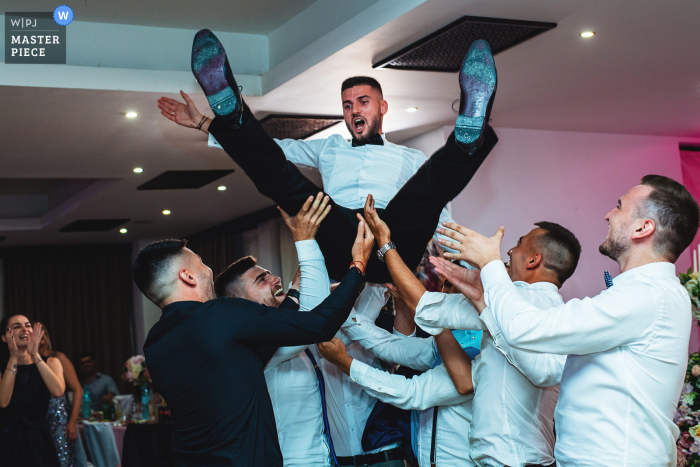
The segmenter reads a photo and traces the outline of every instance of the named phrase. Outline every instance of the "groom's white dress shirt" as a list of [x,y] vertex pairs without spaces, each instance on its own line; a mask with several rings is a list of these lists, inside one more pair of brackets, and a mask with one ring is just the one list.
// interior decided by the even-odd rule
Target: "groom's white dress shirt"
[[592,298],[575,299],[553,308],[539,307],[524,299],[510,280],[502,261],[492,261],[481,270],[486,301],[496,323],[511,346],[527,351],[555,353],[568,356],[561,380],[560,395],[555,417],[557,440],[555,454],[558,467],[597,467],[601,466],[642,467],[676,466],[676,440],[680,432],[673,421],[686,371],[691,318],[690,299],[675,274],[675,265],[665,262],[652,263],[629,270],[616,277],[611,288]]
[[[377,208],[384,208],[404,185],[426,161],[427,157],[421,151],[390,143],[383,134],[384,146],[370,144],[354,147],[340,135],[333,135],[326,139],[305,141],[289,139],[275,140],[283,150],[287,159],[298,166],[316,168],[322,175],[324,191],[338,204],[350,209],[363,208],[368,194],[372,194]],[[439,222],[454,222],[447,210],[443,209]],[[210,133],[208,146],[222,148]]]
[[439,352],[433,338],[407,337],[388,333],[372,323],[348,319],[342,329],[352,339],[369,350],[380,360],[426,372],[410,379],[371,367],[355,359],[351,365],[350,380],[370,394],[382,401],[405,410],[415,410],[417,419],[414,425],[414,452],[421,467],[430,467],[430,460],[434,407],[440,406],[437,415],[436,452],[436,464],[446,466],[474,466],[469,456],[468,442],[472,413],[472,393],[463,396],[457,391],[443,363],[438,363]]
[[[470,456],[477,465],[493,467],[520,467],[531,464],[549,465],[554,463],[553,451],[554,445],[553,419],[559,391],[559,384],[566,359],[566,356],[525,352],[509,346],[496,326],[492,323],[488,307],[480,316],[470,302],[461,294],[447,295],[439,293],[424,293],[416,309],[415,322],[428,332],[435,335],[441,332],[442,328],[484,330],[481,346],[481,353],[475,359],[472,366],[474,391],[472,427],[470,433]],[[529,283],[517,281],[512,284],[524,300],[540,307],[551,307],[564,304],[556,285],[547,282]]]

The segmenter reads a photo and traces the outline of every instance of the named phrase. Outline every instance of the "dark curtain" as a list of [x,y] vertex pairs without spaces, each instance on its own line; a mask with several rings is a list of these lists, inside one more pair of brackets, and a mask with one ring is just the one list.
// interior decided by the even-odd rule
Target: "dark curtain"
[[230,264],[243,256],[244,247],[243,242],[243,236],[238,233],[225,233],[213,238],[188,240],[188,248],[201,256],[203,263],[211,268],[215,277]]
[[281,217],[275,206],[270,206],[219,225],[209,229],[186,236],[188,248],[201,256],[203,263],[211,268],[215,276],[224,270],[230,264],[243,256],[244,248],[243,232],[256,228],[258,224]]
[[113,377],[121,388],[120,374],[125,360],[134,355],[133,292],[130,266],[131,258],[131,245],[118,245],[29,247],[0,248],[0,255],[3,259],[5,286],[5,313],[23,313],[33,320],[42,322],[50,333],[53,349],[63,352],[72,360],[79,374],[79,356],[82,351],[91,350],[96,353],[98,370]]

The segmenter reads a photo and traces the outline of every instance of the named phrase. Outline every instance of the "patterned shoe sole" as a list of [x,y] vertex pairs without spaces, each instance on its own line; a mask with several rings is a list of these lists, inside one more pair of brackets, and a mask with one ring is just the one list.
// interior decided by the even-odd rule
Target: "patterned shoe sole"
[[455,126],[455,137],[460,143],[471,144],[479,138],[485,125],[484,120],[488,112],[488,106],[496,87],[497,75],[490,48],[486,41],[481,40],[473,42],[464,60],[459,76],[460,86],[466,98],[462,105]]
[[226,80],[225,73],[226,53],[222,45],[211,31],[205,29],[197,33],[193,42],[191,67],[194,75],[204,92],[214,113],[221,116],[226,116],[235,111],[238,105],[238,100],[235,93]]

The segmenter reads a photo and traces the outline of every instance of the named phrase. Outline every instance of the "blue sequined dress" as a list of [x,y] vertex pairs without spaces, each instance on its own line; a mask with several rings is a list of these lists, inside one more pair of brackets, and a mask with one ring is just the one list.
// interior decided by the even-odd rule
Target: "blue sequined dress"
[[74,449],[75,443],[71,443],[67,440],[66,433],[66,426],[69,420],[70,408],[65,396],[57,397],[51,396],[49,403],[47,418],[48,427],[55,446],[56,451],[61,467],[76,467],[75,453]]

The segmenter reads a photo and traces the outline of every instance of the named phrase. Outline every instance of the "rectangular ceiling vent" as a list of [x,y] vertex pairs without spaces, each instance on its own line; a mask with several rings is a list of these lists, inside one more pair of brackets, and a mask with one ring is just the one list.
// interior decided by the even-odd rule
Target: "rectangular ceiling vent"
[[481,17],[465,16],[394,54],[374,64],[372,68],[380,68],[422,71],[447,72],[458,72],[463,60],[471,44],[476,40],[482,39],[488,42],[494,55],[556,27],[556,23],[537,22]]
[[305,139],[342,121],[344,117],[330,116],[298,115],[270,114],[259,121],[270,136],[277,139]]
[[175,170],[167,171],[145,183],[139,186],[137,190],[155,190],[178,189],[197,189],[234,172],[234,168],[225,170]]
[[62,232],[100,232],[109,231],[129,221],[131,219],[86,219],[75,221],[65,226],[58,231]]

